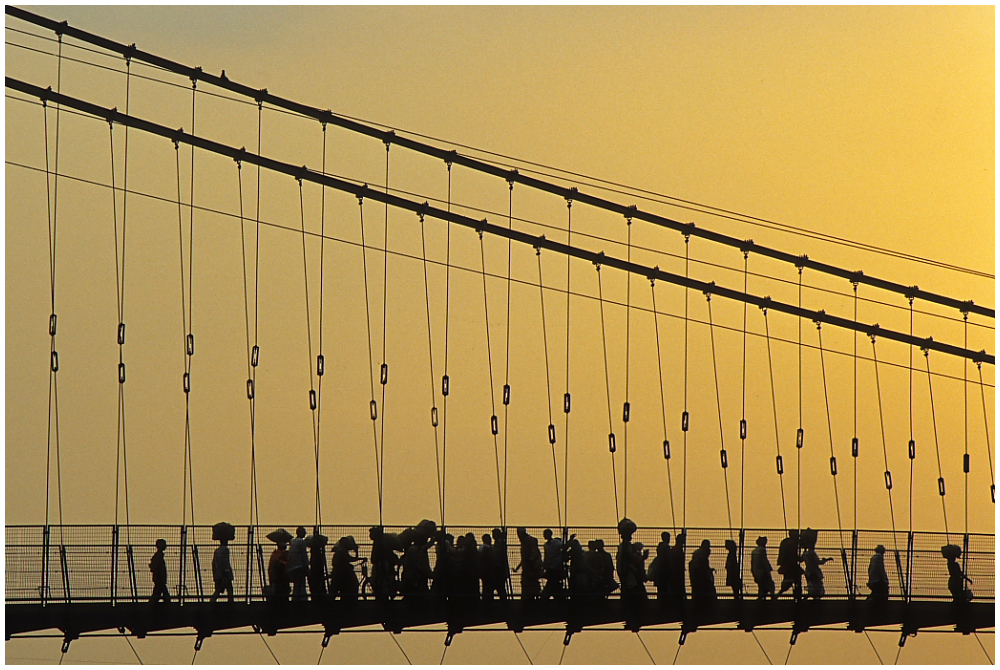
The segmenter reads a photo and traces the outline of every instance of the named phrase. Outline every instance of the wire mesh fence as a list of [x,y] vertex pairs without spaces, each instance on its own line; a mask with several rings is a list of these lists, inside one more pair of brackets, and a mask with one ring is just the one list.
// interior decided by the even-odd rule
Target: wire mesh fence
[[[5,540],[5,585],[6,603],[81,602],[137,602],[149,599],[153,588],[150,562],[160,538],[166,542],[164,553],[170,597],[186,601],[210,600],[216,589],[212,562],[221,545],[212,539],[212,526],[95,525],[91,526],[7,526]],[[951,544],[959,546],[958,569],[972,581],[965,584],[977,601],[995,601],[995,535],[876,531],[818,530],[815,551],[820,559],[829,558],[821,567],[826,598],[867,598],[870,562],[881,544],[891,599],[952,599],[948,562],[941,547]],[[688,566],[694,551],[707,542],[709,564],[720,599],[737,597],[736,590],[727,584],[727,541],[731,541],[745,598],[757,594],[749,558],[761,537],[770,563],[777,565],[778,547],[789,535],[782,529],[687,528],[684,550],[685,592],[690,593]],[[235,537],[227,545],[235,601],[260,601],[268,596],[268,563],[276,546],[265,535],[279,527],[235,526]],[[358,547],[351,557],[371,559],[373,546],[369,526],[324,525],[305,529],[330,538],[322,560],[327,574],[332,573],[331,561],[336,546],[350,536]],[[607,527],[550,528],[561,543],[575,538],[582,552],[605,550],[616,565],[621,540],[615,528]],[[676,547],[681,528],[638,528],[632,538],[647,570],[656,556],[668,546]],[[471,534],[478,557],[483,535],[492,534],[489,526],[448,526],[450,554],[457,562],[464,560],[454,549],[460,538]],[[523,558],[516,528],[507,528],[507,566],[516,568]],[[361,597],[371,597],[368,563],[353,562]],[[543,558],[557,545],[545,546],[544,527],[526,527],[525,532],[536,539]],[[523,572],[511,574],[509,595],[522,596]],[[441,560],[436,547],[428,548],[431,567]],[[644,585],[649,597],[657,597],[657,587],[651,579]],[[384,533],[399,534],[407,527],[385,526]],[[780,587],[782,574],[774,573],[774,582]],[[596,548],[594,540],[603,543],[603,549]]]

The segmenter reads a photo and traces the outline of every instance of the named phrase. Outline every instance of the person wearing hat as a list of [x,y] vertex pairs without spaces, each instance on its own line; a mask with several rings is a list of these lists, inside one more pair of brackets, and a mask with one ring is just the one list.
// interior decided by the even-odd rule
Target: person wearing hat
[[768,558],[766,549],[767,537],[761,536],[756,539],[756,545],[751,554],[751,572],[755,582],[758,586],[758,591],[757,600],[760,601],[765,599],[769,595],[775,598],[775,584],[772,575],[773,568]]
[[885,547],[881,544],[876,546],[875,551],[870,560],[868,571],[868,580],[867,585],[871,592],[867,600],[875,602],[883,602],[888,599],[889,591],[889,582],[884,563]]
[[947,559],[949,576],[948,587],[955,603],[962,603],[967,602],[972,599],[972,591],[964,586],[966,582],[971,584],[972,580],[966,576],[957,560],[961,557],[961,548],[956,545],[945,545],[942,549],[942,555]]
[[170,596],[167,587],[167,574],[165,562],[164,551],[167,546],[165,540],[161,538],[156,540],[156,550],[151,559],[149,564],[149,568],[152,574],[152,579],[154,587],[150,599],[150,603],[157,603],[162,599],[165,604],[170,602]]

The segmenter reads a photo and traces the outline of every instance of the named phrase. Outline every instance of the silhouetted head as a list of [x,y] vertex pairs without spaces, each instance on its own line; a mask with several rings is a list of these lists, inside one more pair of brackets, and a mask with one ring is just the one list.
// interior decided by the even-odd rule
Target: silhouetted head
[[466,543],[469,546],[474,547],[478,546],[476,538],[474,533],[469,532],[465,535]]
[[710,552],[711,546],[710,541],[709,539],[704,539],[701,543],[700,545],[700,549],[707,553]]
[[603,551],[604,549],[604,540],[599,538],[594,541],[595,545],[595,549],[599,551]]
[[304,527],[303,526],[299,526],[296,530],[296,537],[299,538],[304,538],[306,535],[306,531]]
[[374,541],[382,537],[383,532],[382,528],[378,526],[370,527],[369,534],[369,538]]
[[492,540],[490,535],[488,534],[483,534],[482,537],[482,541],[484,546],[490,545],[492,544]]
[[788,537],[794,540],[798,540],[799,536],[799,532],[795,529],[792,529],[788,531]]
[[167,544],[165,540],[161,538],[162,539],[157,539],[155,543],[156,548],[161,551],[165,550]]
[[730,552],[735,552],[737,549],[737,544],[731,539],[727,539],[725,542],[726,549]]
[[495,541],[500,542],[506,538],[506,531],[499,528],[494,528],[492,531],[492,536]]
[[675,540],[675,546],[680,547],[684,547],[686,544],[686,533],[682,531],[676,535]]
[[518,537],[522,542],[525,541],[528,536],[527,531],[525,527],[518,527],[516,531]]
[[286,543],[282,542],[278,542],[277,545],[277,549],[280,550],[285,550],[287,546]]
[[875,551],[875,552],[880,554],[884,554],[885,550],[884,546],[880,544],[876,546]]
[[756,542],[757,546],[763,547],[766,546],[767,542],[767,537],[765,536],[761,536],[757,538]]
[[551,540],[553,535],[552,530],[547,528],[543,531],[543,536],[546,541]]
[[670,537],[670,533],[666,531],[665,531],[661,533],[661,541],[665,543],[669,544]]
[[597,541],[595,540],[592,540],[588,541],[588,550],[591,551],[596,551],[597,545]]

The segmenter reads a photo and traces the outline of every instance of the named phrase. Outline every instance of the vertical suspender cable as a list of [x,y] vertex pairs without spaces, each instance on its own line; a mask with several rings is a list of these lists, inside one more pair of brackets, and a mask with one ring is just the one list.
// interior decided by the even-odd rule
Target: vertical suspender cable
[[438,411],[436,404],[437,396],[436,397],[433,357],[433,342],[432,335],[426,248],[424,214],[420,212],[419,217],[421,226],[422,258],[424,278],[428,341],[430,375],[431,415],[431,424],[434,430],[434,444],[437,481],[437,491],[439,502],[439,513],[443,516],[443,506],[438,427],[439,426]]
[[542,275],[541,248],[536,246],[535,248],[538,267],[539,287],[542,332],[543,336],[543,349],[546,367],[547,403],[549,421],[548,430],[548,439],[552,452],[557,515],[559,526],[563,525],[560,500],[558,474],[555,449],[556,437],[556,432],[553,420],[552,410],[551,378],[547,342],[547,331],[545,322],[544,299],[544,285]]
[[932,422],[934,432],[935,446],[939,476],[938,481],[938,492],[941,499],[943,517],[946,535],[946,540],[950,543],[949,529],[945,501],[945,482],[942,469],[940,451],[936,421],[936,416],[932,384],[932,377],[929,362],[929,350],[925,348],[923,350],[927,372],[929,397],[931,410]]
[[[796,438],[796,477],[797,481],[796,492],[796,528],[801,532],[801,451],[804,441],[803,416],[802,389],[802,348],[803,344],[802,337],[802,318],[801,314],[797,317],[798,333],[798,427]],[[803,265],[798,265],[798,308],[802,310],[802,285]]]
[[363,205],[363,196],[358,196],[361,237],[361,248],[363,260],[363,270],[365,289],[366,323],[369,360],[370,393],[371,399],[369,404],[373,435],[373,443],[375,459],[380,525],[382,525],[383,510],[382,499],[382,485],[379,448],[379,440],[376,422],[378,418],[378,406],[375,399],[374,382],[374,361],[372,347],[370,305],[370,293],[367,269],[367,248],[365,242],[364,212]]
[[[251,457],[250,468],[250,493],[249,526],[255,526],[256,498],[255,427],[255,369],[257,361],[256,345],[251,345],[249,293],[247,273],[245,222],[243,200],[242,165],[241,161],[236,160],[240,205],[240,220],[244,299],[246,354],[247,366],[247,394],[249,405]],[[255,255],[259,251],[255,247]]]
[[[387,243],[388,239],[388,200],[385,205],[383,244],[383,276],[382,295],[383,299],[382,328],[382,361],[380,371],[380,382],[382,389],[381,412],[379,432],[379,473],[380,487],[384,486],[384,442],[385,397],[388,380],[388,365],[386,359],[387,319],[387,305],[388,285],[387,281],[388,253]],[[389,187],[389,162],[391,142],[385,139],[386,160],[384,190],[388,195]],[[384,523],[380,512],[379,526]]]
[[[683,438],[683,449],[684,453],[682,471],[682,527],[686,530],[686,491],[688,444],[689,417],[688,406],[688,371],[689,349],[689,288],[685,285],[684,294],[684,383],[683,406],[681,426]],[[690,234],[684,234],[685,250],[685,279],[689,279],[689,250]]]
[[315,381],[313,365],[312,333],[311,324],[311,309],[309,297],[308,267],[307,256],[304,205],[304,192],[302,180],[297,178],[299,189],[300,211],[300,226],[302,242],[304,281],[304,289],[307,335],[307,363],[310,381],[310,389],[308,394],[314,445],[315,473],[315,493],[314,508],[315,522],[318,526],[321,514],[320,503],[319,439],[318,430],[318,417],[319,401],[315,389]]
[[[504,463],[503,486],[503,525],[506,525],[507,495],[508,429],[508,412],[510,400],[511,389],[509,381],[510,361],[510,332],[511,320],[510,316],[511,292],[511,240],[508,236],[507,243],[507,275],[506,298],[505,345],[505,371],[503,395],[504,415]],[[514,183],[511,178],[508,182],[509,192],[508,229],[512,231],[512,198]]]
[[711,292],[706,290],[705,294],[707,302],[710,328],[710,338],[717,405],[720,436],[720,454],[721,466],[723,470],[726,496],[728,525],[731,539],[733,535],[733,528],[731,511],[730,494],[728,484],[728,459],[725,447],[721,405],[721,400],[717,368],[716,350],[714,336],[714,324],[711,305]]
[[898,553],[898,545],[896,545],[896,530],[892,500],[892,480],[887,458],[887,449],[885,433],[884,416],[882,406],[876,344],[876,335],[872,332],[870,339],[872,344],[877,396],[880,422],[880,428],[882,440],[885,470],[884,474],[885,484],[888,496],[890,515],[893,532],[893,539],[895,547]]
[[[968,489],[970,465],[970,460],[968,446],[968,359],[963,359],[963,437],[964,447],[963,460],[964,482],[964,533],[968,536]],[[963,311],[963,348],[968,349],[968,311]]]
[[982,374],[982,361],[976,361],[977,369],[979,373],[981,394],[982,400],[986,443],[989,462],[989,468],[991,480],[991,500],[995,505],[995,475],[993,467],[992,453],[989,435],[990,435],[986,401],[985,400],[985,387]]
[[[443,417],[442,437],[441,502],[441,525],[445,526],[446,477],[447,455],[448,397],[450,390],[450,378],[448,373],[450,320],[450,285],[451,251],[450,239],[453,224],[450,220],[447,225],[446,240],[446,260],[445,269],[446,275],[444,361],[441,393],[443,397],[442,405]],[[451,213],[452,187],[452,161],[446,160],[448,177],[447,212]]]
[[[60,533],[62,532],[63,516],[61,489],[61,459],[59,433],[58,388],[58,354],[56,346],[57,321],[56,308],[56,277],[58,204],[60,117],[61,106],[57,103],[56,108],[54,162],[54,170],[50,169],[48,117],[48,107],[43,99],[42,104],[46,171],[47,220],[50,274],[50,314],[49,325],[50,347],[50,367],[48,400],[46,473],[45,525],[49,526],[51,497],[51,467],[53,443],[55,448],[57,499]],[[57,91],[61,91],[62,42],[62,34],[58,32]]]
[[[316,526],[322,525],[320,485],[320,460],[323,376],[325,372],[325,358],[323,352],[324,304],[325,237],[325,200],[326,186],[324,183],[321,187],[321,212],[320,253],[318,347],[316,363],[317,387],[317,402],[315,436],[316,484]],[[322,173],[326,175],[327,139],[327,124],[323,121],[322,126],[323,143],[322,150]]]
[[[623,406],[623,435],[624,467],[623,516],[628,516],[628,430],[628,425],[630,418],[629,386],[630,376],[630,326],[631,308],[630,303],[631,273],[626,273],[626,336],[625,359],[625,398]],[[631,227],[632,221],[631,217],[627,217],[627,261],[631,263]]]
[[502,527],[504,524],[503,491],[502,493],[498,437],[499,429],[495,401],[495,392],[492,359],[491,340],[490,336],[488,298],[485,262],[485,251],[483,235],[483,231],[478,231],[480,243],[484,302],[484,319],[486,326],[486,344],[490,385],[491,407],[490,429],[493,438],[496,468],[498,501],[498,516]]
[[[563,498],[564,511],[562,516],[568,526],[568,451],[569,443],[568,434],[569,416],[571,409],[570,380],[570,317],[571,283],[571,257],[567,254],[566,261],[566,345],[565,349],[566,365],[564,404],[565,423],[564,432],[564,475]],[[567,246],[572,245],[572,198],[566,198],[568,214],[567,223]]]
[[599,262],[595,264],[597,272],[599,291],[599,301],[602,331],[602,339],[608,409],[609,431],[608,437],[614,486],[616,517],[617,520],[622,518],[619,508],[618,495],[617,478],[615,470],[615,460],[616,444],[612,418],[610,392],[609,369],[607,356],[606,333],[602,284],[601,275],[601,266]]
[[834,449],[834,444],[832,430],[832,421],[826,374],[825,369],[825,360],[824,349],[822,341],[822,323],[817,320],[816,323],[819,347],[824,395],[830,445],[830,470],[834,486],[835,500],[838,522],[838,529],[840,533],[840,541],[843,542],[843,532],[841,512],[839,497],[839,489],[837,479],[838,469]]
[[765,323],[765,337],[768,355],[768,364],[775,434],[776,456],[776,470],[779,477],[779,481],[781,496],[783,520],[785,530],[788,531],[788,525],[785,496],[785,492],[783,484],[783,461],[780,449],[780,438],[776,405],[776,398],[773,368],[773,362],[771,350],[771,343],[769,333],[769,326],[767,316],[767,305],[761,307]]
[[[909,389],[908,403],[909,411],[909,431],[908,454],[910,466],[910,475],[908,497],[908,525],[909,533],[913,533],[913,487],[915,452],[915,442],[913,432],[913,343],[908,346],[909,352],[908,377]],[[909,307],[909,336],[913,337],[913,296],[907,296]]]
[[660,340],[658,326],[658,315],[655,298],[655,278],[650,278],[652,301],[652,311],[654,319],[654,328],[656,336],[658,369],[661,400],[661,411],[664,435],[663,446],[664,458],[666,462],[672,527],[676,528],[676,520],[672,487],[672,482],[670,462],[671,452],[667,432],[667,423],[665,405],[665,394],[663,377]]
[[[855,534],[858,530],[857,511],[857,485],[859,446],[859,441],[857,427],[857,394],[858,388],[857,379],[858,357],[858,334],[855,330],[852,336],[853,342],[853,420],[852,457],[854,475],[853,480],[853,527]],[[857,300],[858,282],[852,282],[854,298],[854,320],[857,324],[857,308],[858,304]]]
[[[186,368],[184,384],[185,398],[185,442],[187,454],[187,471],[192,517],[192,526],[195,522],[195,516],[193,492],[193,466],[191,437],[190,404],[191,377],[194,349],[193,320],[193,224],[195,173],[195,146],[191,145],[189,201],[188,206],[189,212],[187,306],[187,317],[186,326],[187,332],[185,340]],[[192,78],[191,134],[195,135],[197,80]],[[182,295],[182,310],[184,304]]]
[[[744,509],[745,499],[744,495],[745,481],[745,445],[748,432],[746,417],[746,365],[747,355],[746,351],[747,335],[747,304],[744,300],[743,305],[742,346],[741,398],[741,414],[740,431],[741,447],[740,490],[740,529],[744,529]],[[748,259],[749,251],[744,248],[744,295],[748,290]]]
[[[123,483],[126,526],[128,534],[129,518],[127,454],[125,434],[124,386],[126,378],[126,368],[123,358],[123,347],[125,340],[125,327],[123,315],[123,295],[125,248],[125,212],[123,206],[122,229],[122,243],[119,249],[119,239],[117,209],[117,196],[113,123],[109,121],[110,155],[113,224],[115,240],[116,268],[116,304],[118,320],[117,339],[119,350],[116,455],[115,520],[115,526],[119,524],[119,513],[121,505],[120,488]],[[124,479],[121,477],[124,470]]]

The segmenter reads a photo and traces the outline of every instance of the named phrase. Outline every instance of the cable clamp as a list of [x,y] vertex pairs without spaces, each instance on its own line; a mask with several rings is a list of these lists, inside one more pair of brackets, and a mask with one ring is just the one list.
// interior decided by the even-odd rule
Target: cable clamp
[[748,256],[755,245],[753,239],[746,239],[741,243],[739,248],[743,252],[745,260]]
[[809,260],[808,255],[804,254],[797,258],[795,265],[798,269],[800,275]]
[[304,178],[309,174],[309,170],[306,165],[303,165],[298,168],[298,174],[294,177],[301,187]]
[[55,34],[61,38],[65,30],[68,26],[68,22],[64,20],[58,23],[56,28],[54,30]]
[[770,296],[764,296],[761,301],[762,302],[758,306],[762,311],[766,318],[767,311],[772,301]]
[[359,206],[363,205],[363,201],[368,191],[368,184],[364,183],[358,190],[355,194],[359,204]]
[[506,179],[510,190],[513,190],[515,180],[519,177],[519,171],[515,168],[510,171]]
[[856,291],[864,275],[863,271],[858,270],[851,273],[850,282]]
[[816,318],[813,319],[813,322],[816,324],[817,330],[821,330],[822,323],[826,315],[825,310],[820,309],[816,313]]
[[261,88],[256,92],[255,99],[258,104],[258,108],[261,110],[264,98],[268,95],[268,88]]
[[708,284],[708,288],[703,290],[703,294],[707,297],[705,298],[710,302],[713,291],[716,285],[714,281],[713,281]]
[[597,259],[593,263],[596,267],[597,271],[599,272],[603,263],[605,256],[604,252],[602,251],[597,254]]
[[633,219],[638,210],[637,211],[637,206],[633,204],[627,207],[627,212],[625,215],[627,221],[627,225],[631,225]]
[[384,139],[383,137],[383,142],[386,148],[387,154],[391,144],[395,138],[395,134],[394,130],[390,130],[385,133]]
[[932,345],[934,341],[932,336],[928,336],[924,341],[924,345],[923,343],[919,348],[923,351],[925,358],[929,357],[929,350]]
[[880,328],[878,323],[870,325],[866,332],[870,339],[873,344],[875,343],[878,332]]
[[540,256],[541,248],[542,244],[547,240],[544,234],[537,238],[537,242],[533,246],[536,252],[536,255]]
[[132,61],[133,56],[137,50],[135,42],[127,46],[123,55],[127,65]]
[[569,189],[570,195],[566,196],[567,208],[571,208],[576,195],[579,193],[577,187],[573,187]]
[[113,125],[114,120],[114,116],[118,114],[117,107],[114,107],[109,110],[109,114],[104,119],[109,123],[109,127]]
[[919,290],[918,286],[913,285],[906,288],[904,294],[911,306],[916,296],[916,294]]
[[246,154],[245,146],[241,146],[239,150],[237,155],[233,159],[237,166],[238,170],[241,170],[243,158]]

